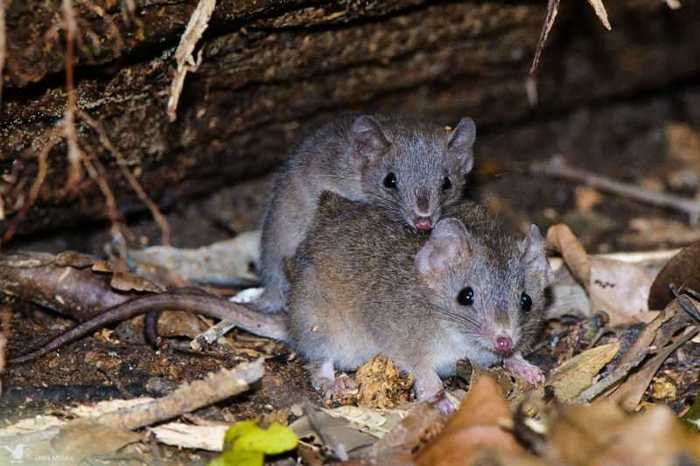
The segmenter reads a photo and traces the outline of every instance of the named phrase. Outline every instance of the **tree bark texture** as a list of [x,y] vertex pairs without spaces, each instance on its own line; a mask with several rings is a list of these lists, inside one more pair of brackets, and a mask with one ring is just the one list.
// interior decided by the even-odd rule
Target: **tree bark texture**
[[[525,0],[501,1],[352,0],[335,2],[294,0],[220,0],[201,43],[202,65],[187,76],[175,123],[169,123],[165,111],[175,64],[172,56],[197,1],[137,0],[134,18],[125,13],[126,2],[114,0],[74,0],[80,34],[75,72],[79,107],[99,121],[149,194],[162,205],[171,205],[189,196],[267,172],[283,159],[303,127],[319,123],[337,111],[394,111],[454,123],[462,114],[474,117],[483,133],[496,126],[541,118],[548,114],[628,96],[693,79],[700,69],[700,5],[690,1],[674,12],[657,0],[627,0],[608,3],[613,32],[604,31],[585,1],[564,2],[544,56],[538,80],[539,100],[535,107],[529,106],[526,90],[527,73],[544,19],[546,2]],[[24,203],[37,170],[36,157],[49,132],[62,121],[66,99],[63,74],[65,46],[60,1],[12,0],[7,11],[7,55],[0,121],[0,185],[5,217],[0,226],[4,230]],[[49,172],[39,198],[18,231],[23,234],[105,216],[104,199],[88,177],[72,193],[66,193],[66,144],[60,143],[49,153]],[[98,157],[107,168],[105,174],[124,212],[144,209],[116,168],[115,157],[103,148],[93,130],[78,122],[79,142],[90,157]]]

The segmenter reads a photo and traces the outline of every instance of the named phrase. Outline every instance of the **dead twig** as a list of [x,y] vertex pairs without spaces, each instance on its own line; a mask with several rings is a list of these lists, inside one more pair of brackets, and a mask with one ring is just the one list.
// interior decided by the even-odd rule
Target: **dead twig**
[[91,159],[84,157],[82,163],[91,178],[98,186],[105,199],[108,217],[110,221],[112,237],[115,242],[119,244],[123,243],[125,236],[123,230],[125,223],[117,204],[116,198],[106,178],[104,167],[97,158]]
[[250,363],[244,363],[232,369],[223,369],[216,373],[208,375],[205,379],[196,381],[183,385],[169,395],[151,402],[118,411],[114,413],[101,416],[99,422],[105,425],[118,427],[130,430],[136,429],[174,418],[182,414],[191,412],[201,408],[223,400],[248,390],[252,384],[261,379],[264,373],[263,358]]
[[539,37],[534,57],[529,72],[531,76],[536,74],[537,69],[539,65],[546,41],[557,17],[560,0],[548,0],[547,11],[544,24]]
[[88,430],[92,432],[96,429],[106,429],[117,434],[147,426],[191,412],[234,396],[250,389],[252,385],[260,380],[264,373],[263,359],[259,359],[250,363],[243,363],[232,369],[224,369],[209,375],[204,379],[184,384],[167,396],[155,400],[151,400],[114,411],[77,419],[64,424],[22,434],[4,436],[0,438],[0,446],[25,444],[28,448],[43,448],[44,452],[59,435],[63,438],[72,432]]
[[200,0],[195,10],[192,14],[175,53],[175,58],[177,62],[177,69],[171,85],[170,94],[167,104],[167,114],[170,121],[175,121],[177,117],[177,108],[187,72],[195,72],[201,62],[201,51],[196,61],[193,56],[193,52],[199,40],[208,26],[209,21],[216,5],[216,0]]
[[77,133],[75,127],[75,112],[77,105],[77,96],[74,81],[75,41],[78,34],[77,27],[77,23],[73,6],[72,0],[63,0],[62,5],[63,19],[66,38],[65,68],[67,100],[62,125],[68,148],[69,172],[66,186],[68,192],[75,190],[79,182],[82,178],[82,172],[81,163],[84,158],[84,155],[78,143]]
[[611,179],[568,165],[562,157],[554,157],[547,162],[531,164],[530,173],[561,178],[583,183],[593,188],[646,203],[654,206],[673,209],[688,215],[690,224],[696,224],[700,218],[700,202],[666,193],[657,192],[645,189],[638,186]]
[[124,177],[141,201],[146,205],[161,231],[161,243],[165,245],[170,245],[171,232],[169,224],[167,220],[158,207],[150,198],[134,175],[128,168],[126,160],[122,154],[111,141],[101,123],[79,108],[78,113],[79,117],[84,121],[96,132],[101,143],[115,158],[120,169]]

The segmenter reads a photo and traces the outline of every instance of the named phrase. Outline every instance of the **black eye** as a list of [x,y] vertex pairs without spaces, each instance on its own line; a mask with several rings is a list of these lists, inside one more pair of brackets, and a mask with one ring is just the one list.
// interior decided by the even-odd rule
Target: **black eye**
[[522,311],[524,312],[528,312],[531,310],[532,304],[532,300],[530,296],[526,293],[524,291],[521,295],[520,306]]
[[469,306],[473,305],[474,299],[474,290],[470,287],[466,287],[460,291],[457,297],[458,304],[465,306]]
[[452,187],[452,183],[449,177],[445,177],[442,186],[442,190],[444,191],[448,190]]
[[391,172],[387,174],[383,181],[384,186],[387,188],[392,189],[396,189],[397,187],[397,179],[395,174]]

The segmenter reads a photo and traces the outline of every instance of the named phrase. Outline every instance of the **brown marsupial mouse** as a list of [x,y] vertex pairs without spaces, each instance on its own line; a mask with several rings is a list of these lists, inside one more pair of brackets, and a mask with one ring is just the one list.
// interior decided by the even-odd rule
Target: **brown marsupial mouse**
[[241,306],[207,296],[164,294],[140,298],[118,306],[56,338],[41,349],[9,361],[13,364],[33,359],[104,326],[153,310],[182,309],[236,322],[243,328],[254,333],[290,342],[311,364],[314,386],[329,393],[336,389],[334,369],[354,369],[376,354],[383,353],[416,377],[416,393],[422,400],[440,393],[442,386],[439,375],[453,374],[457,360],[465,357],[477,364],[487,366],[503,362],[506,368],[529,383],[540,382],[542,373],[522,356],[542,320],[545,301],[544,292],[551,275],[543,250],[543,241],[538,229],[533,225],[526,236],[515,235],[486,213],[484,208],[472,203],[464,203],[445,212],[449,217],[438,221],[430,234],[418,235],[404,227],[401,219],[381,207],[354,202],[326,192],[322,198],[311,232],[288,267],[291,280],[288,323],[283,315],[256,314]]
[[354,370],[376,354],[388,355],[402,369],[415,375],[417,398],[426,399],[440,393],[442,385],[439,375],[454,374],[457,360],[466,357],[475,364],[487,366],[502,362],[509,371],[532,385],[543,380],[541,371],[522,357],[543,319],[545,293],[551,274],[544,252],[544,240],[534,224],[525,237],[514,234],[487,213],[484,208],[472,203],[464,203],[447,213],[454,216],[438,220],[427,240],[400,228],[398,219],[386,214],[381,207],[368,207],[324,192],[316,222],[300,249],[291,271],[291,289],[288,309],[290,341],[311,364],[314,385],[321,390],[334,390],[334,369]]
[[429,231],[442,214],[444,207],[459,202],[463,193],[466,177],[473,165],[473,146],[477,129],[472,119],[464,117],[453,130],[434,124],[396,116],[376,115],[342,115],[324,125],[301,141],[277,173],[274,188],[262,226],[261,279],[265,292],[252,306],[269,313],[284,310],[289,284],[283,265],[285,260],[294,256],[298,246],[305,237],[314,217],[320,193],[330,191],[351,200],[382,206],[398,215],[406,225],[414,230]]

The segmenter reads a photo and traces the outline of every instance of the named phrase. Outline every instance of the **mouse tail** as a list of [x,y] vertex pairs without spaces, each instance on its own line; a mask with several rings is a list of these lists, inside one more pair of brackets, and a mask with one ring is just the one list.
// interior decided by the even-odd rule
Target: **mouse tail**
[[120,322],[142,314],[166,310],[183,310],[222,320],[231,321],[238,327],[251,333],[261,336],[285,342],[288,334],[286,316],[282,314],[262,314],[254,311],[241,304],[233,303],[217,297],[191,294],[162,293],[134,299],[107,309],[97,316],[76,326],[51,340],[37,349],[9,360],[10,365],[22,364],[39,358],[65,345],[92,333],[106,326]]

